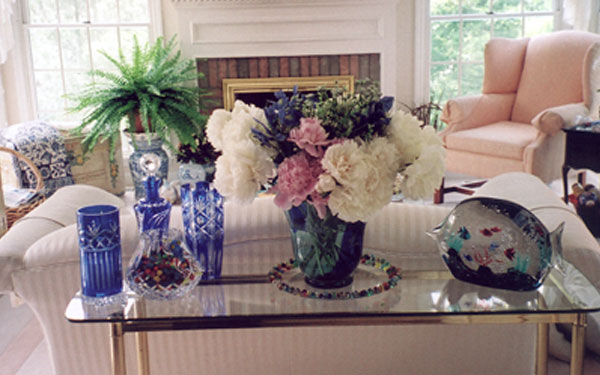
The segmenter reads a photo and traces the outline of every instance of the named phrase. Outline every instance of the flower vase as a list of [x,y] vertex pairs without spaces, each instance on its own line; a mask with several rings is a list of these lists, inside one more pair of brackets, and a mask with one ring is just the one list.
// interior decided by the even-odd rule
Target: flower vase
[[293,250],[296,263],[305,276],[305,281],[311,286],[324,289],[339,288],[349,285],[353,282],[352,274],[358,265],[362,254],[364,232],[366,223],[358,221],[353,223],[344,221],[332,215],[328,208],[324,218],[319,218],[316,209],[310,204],[305,201],[300,205],[287,210],[286,214],[290,227]]
[[147,154],[154,154],[160,159],[160,165],[155,174],[160,180],[166,180],[168,173],[168,155],[162,147],[163,142],[158,135],[154,134],[148,135],[144,133],[137,133],[133,134],[129,134],[130,138],[130,142],[134,148],[134,150],[129,159],[129,166],[135,191],[135,199],[138,200],[145,196],[144,180],[149,176],[143,169],[140,164],[140,159]]
[[199,165],[187,164],[180,167],[182,214],[185,231],[185,239],[188,246],[200,264],[204,271],[202,278],[206,280],[215,279],[221,277],[224,233],[224,210],[223,205],[224,199],[210,183],[204,179],[211,174],[210,170],[214,171],[214,165]]

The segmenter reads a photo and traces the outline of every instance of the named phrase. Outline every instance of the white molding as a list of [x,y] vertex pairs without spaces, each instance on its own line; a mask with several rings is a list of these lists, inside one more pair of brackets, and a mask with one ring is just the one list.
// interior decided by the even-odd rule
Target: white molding
[[415,4],[415,18],[414,63],[414,104],[419,105],[429,102],[430,76],[430,35],[429,0],[425,1],[421,0],[414,0]]
[[380,53],[382,88],[383,94],[397,96],[396,78],[397,60],[397,0],[176,0],[172,0],[176,14],[182,53],[188,57],[202,57],[206,58],[223,57],[286,56],[369,53]]

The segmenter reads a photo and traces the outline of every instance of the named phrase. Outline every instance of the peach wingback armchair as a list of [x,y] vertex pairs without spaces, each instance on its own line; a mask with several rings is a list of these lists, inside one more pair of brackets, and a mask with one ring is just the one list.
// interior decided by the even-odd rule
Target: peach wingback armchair
[[598,104],[594,94],[600,80],[600,35],[581,31],[559,31],[530,38],[514,39],[495,38],[486,43],[484,57],[484,76],[482,94],[451,99],[445,105],[441,119],[448,125],[440,134],[447,150],[446,166],[449,171],[481,178],[489,178],[506,172],[517,171],[530,173],[547,182],[559,177],[564,159],[564,135],[560,128],[572,126],[577,116],[598,116]]

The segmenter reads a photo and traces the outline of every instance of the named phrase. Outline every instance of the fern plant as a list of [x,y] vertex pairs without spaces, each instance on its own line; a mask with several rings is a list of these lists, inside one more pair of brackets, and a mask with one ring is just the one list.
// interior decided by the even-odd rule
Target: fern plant
[[130,133],[156,133],[170,149],[176,151],[175,147],[170,140],[170,133],[174,132],[180,143],[195,148],[197,144],[195,137],[203,137],[207,116],[201,113],[207,92],[198,87],[197,80],[202,77],[202,73],[198,73],[193,60],[182,58],[180,50],[175,53],[175,36],[165,43],[162,38],[158,38],[154,44],[141,47],[135,37],[133,51],[129,61],[120,49],[117,59],[101,51],[114,67],[115,71],[93,70],[89,72],[94,82],[88,86],[80,93],[69,98],[76,103],[69,111],[74,112],[87,111],[80,125],[72,130],[76,134],[82,134],[83,130],[89,127],[83,142],[84,150],[89,153],[100,139],[108,139],[110,147],[110,159],[114,158],[115,145],[120,134],[122,121],[126,119],[126,131]]

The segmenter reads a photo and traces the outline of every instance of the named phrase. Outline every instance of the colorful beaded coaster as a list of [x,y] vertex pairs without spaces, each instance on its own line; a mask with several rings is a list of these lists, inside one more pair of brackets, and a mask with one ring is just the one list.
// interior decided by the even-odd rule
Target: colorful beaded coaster
[[298,266],[296,261],[292,259],[290,261],[282,263],[272,268],[268,275],[270,281],[277,286],[278,289],[294,295],[306,298],[334,300],[345,300],[366,297],[376,295],[395,287],[401,278],[401,268],[392,265],[384,259],[368,254],[366,254],[360,257],[360,264],[369,267],[385,272],[387,276],[386,280],[368,288],[350,291],[346,290],[337,291],[333,290],[310,290],[305,288],[293,286],[283,281],[284,275]]

